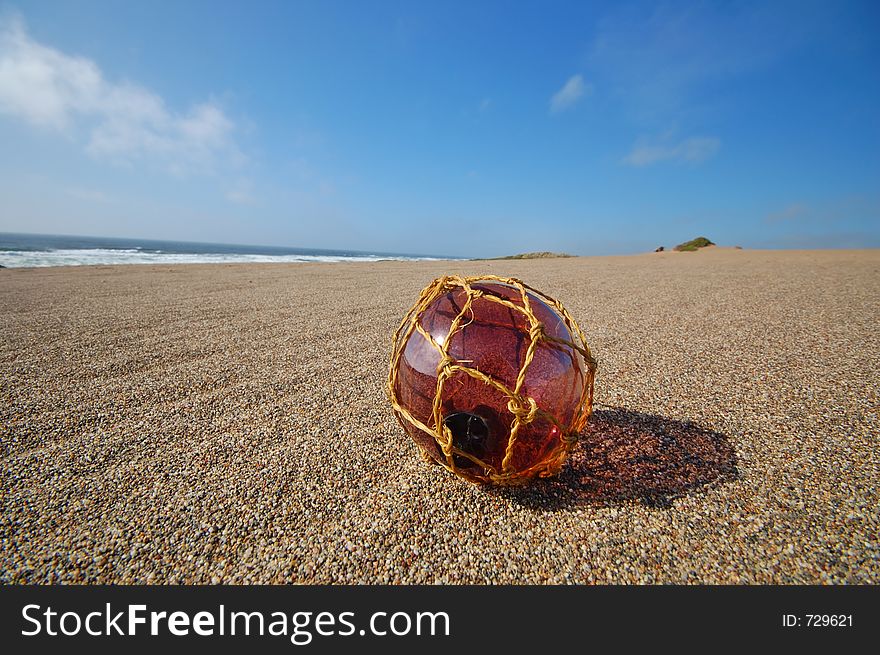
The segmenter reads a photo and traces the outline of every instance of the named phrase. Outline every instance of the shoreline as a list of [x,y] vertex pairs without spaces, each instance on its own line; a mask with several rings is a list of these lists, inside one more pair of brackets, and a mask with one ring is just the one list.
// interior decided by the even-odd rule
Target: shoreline
[[488,263],[495,264],[529,262],[551,262],[561,260],[584,260],[630,258],[656,258],[714,256],[725,254],[742,253],[767,254],[775,253],[796,255],[816,253],[863,254],[880,252],[880,248],[781,249],[759,248],[750,249],[724,246],[712,246],[694,251],[676,251],[669,249],[658,252],[650,251],[622,254],[592,255],[571,255],[555,257],[527,257],[511,256],[487,258],[427,258],[414,259],[393,258],[364,261],[359,259],[324,261],[296,261],[282,262],[248,261],[204,262],[149,262],[127,263],[66,264],[45,266],[2,266],[0,269],[9,271],[20,270],[79,269],[145,267],[196,267],[215,266],[219,267],[238,266],[288,266],[311,265],[363,265],[368,266],[393,263],[412,264],[436,264],[440,263],[477,264]]

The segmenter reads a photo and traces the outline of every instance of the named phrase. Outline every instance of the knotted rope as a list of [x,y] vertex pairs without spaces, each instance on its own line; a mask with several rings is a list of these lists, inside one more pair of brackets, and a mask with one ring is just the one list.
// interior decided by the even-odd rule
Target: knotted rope
[[[596,367],[582,330],[560,302],[517,279],[488,275],[475,277],[447,276],[436,279],[423,290],[419,298],[402,320],[392,339],[392,354],[387,385],[388,398],[402,427],[406,423],[431,436],[437,443],[443,456],[442,465],[455,474],[464,476],[454,460],[456,456],[467,458],[483,470],[486,480],[496,484],[520,484],[535,476],[546,477],[557,474],[592,412],[593,388]],[[452,432],[442,419],[442,397],[446,381],[459,371],[494,388],[508,399],[507,408],[513,416],[505,452],[500,469],[454,446]],[[512,389],[476,368],[467,366],[450,355],[448,349],[454,335],[465,327],[464,318],[469,315],[473,321],[472,304],[478,298],[500,304],[524,315],[529,323],[529,345]],[[581,356],[586,367],[583,389],[577,410],[568,425],[561,425],[555,416],[540,408],[534,399],[523,394],[523,387],[537,347],[542,342],[570,348]],[[400,404],[397,395],[397,384],[400,361],[406,344],[414,332],[418,332],[440,354],[430,425],[421,422]],[[553,423],[560,432],[559,444],[547,457],[526,470],[514,470],[512,466],[513,452],[520,430],[539,417]],[[452,323],[441,346],[421,324],[420,318],[436,299],[456,289],[463,289],[467,298]],[[547,335],[530,305],[529,292],[557,311],[576,342]],[[498,282],[519,290],[521,304],[472,288],[473,283]],[[423,452],[425,459],[434,460],[429,453]]]

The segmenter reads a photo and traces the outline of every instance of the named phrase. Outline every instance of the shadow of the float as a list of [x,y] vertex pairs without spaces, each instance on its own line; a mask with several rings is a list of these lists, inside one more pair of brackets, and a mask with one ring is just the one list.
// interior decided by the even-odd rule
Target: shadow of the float
[[671,500],[711,483],[732,481],[738,477],[736,453],[726,436],[693,424],[617,408],[595,411],[562,472],[555,478],[540,480],[525,488],[501,488],[496,492],[524,506],[547,510],[559,510],[586,504],[611,504],[636,501],[652,507],[668,506]]

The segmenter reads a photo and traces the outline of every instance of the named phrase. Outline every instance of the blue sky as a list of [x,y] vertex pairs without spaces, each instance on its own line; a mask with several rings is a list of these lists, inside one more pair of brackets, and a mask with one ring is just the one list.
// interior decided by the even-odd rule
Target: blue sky
[[639,252],[705,234],[723,246],[768,247],[880,247],[880,2],[641,3],[467,2],[31,2],[0,5],[0,230],[479,256],[538,250],[591,254]]

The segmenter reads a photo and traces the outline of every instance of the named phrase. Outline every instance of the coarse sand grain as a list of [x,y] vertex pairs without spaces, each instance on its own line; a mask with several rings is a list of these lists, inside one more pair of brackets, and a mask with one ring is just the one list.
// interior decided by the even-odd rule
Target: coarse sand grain
[[[0,581],[8,583],[871,583],[880,582],[878,428],[878,382],[880,374],[880,251],[760,251],[713,249],[694,253],[514,261],[259,265],[105,266],[0,270],[0,473]],[[518,489],[477,487],[425,462],[394,418],[384,392],[392,332],[421,289],[436,276],[455,273],[515,276],[561,300],[580,323],[599,362],[594,416],[560,477]]]

